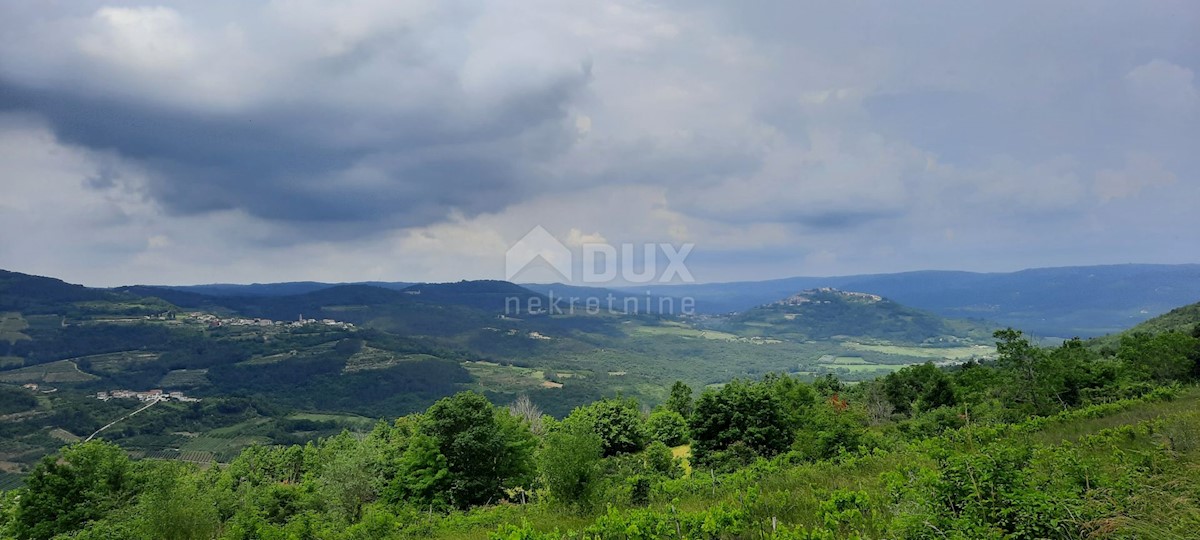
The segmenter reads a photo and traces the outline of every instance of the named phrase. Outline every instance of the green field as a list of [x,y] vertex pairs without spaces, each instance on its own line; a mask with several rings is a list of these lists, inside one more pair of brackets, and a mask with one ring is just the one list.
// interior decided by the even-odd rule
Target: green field
[[882,374],[904,368],[904,365],[888,364],[852,364],[830,363],[820,363],[815,366],[831,371],[844,370],[859,374],[878,371]]
[[561,386],[561,382],[555,383],[546,379],[544,371],[528,368],[499,364],[483,361],[467,361],[462,364],[475,379],[477,387],[482,390],[499,391],[508,392],[541,388],[553,388]]
[[712,330],[703,330],[677,323],[675,324],[649,325],[638,325],[632,329],[631,334],[635,336],[679,336],[684,337],[731,341],[740,338],[736,334]]
[[0,372],[0,382],[17,383],[63,383],[84,382],[100,378],[80,371],[75,363],[68,360],[62,360],[55,362],[31,366],[9,371]]
[[890,355],[924,358],[933,360],[940,359],[961,361],[973,358],[992,358],[995,353],[994,347],[982,345],[967,345],[955,347],[938,347],[906,346],[887,344],[868,344],[850,341],[846,341],[841,344],[848,349],[858,351],[867,351]]

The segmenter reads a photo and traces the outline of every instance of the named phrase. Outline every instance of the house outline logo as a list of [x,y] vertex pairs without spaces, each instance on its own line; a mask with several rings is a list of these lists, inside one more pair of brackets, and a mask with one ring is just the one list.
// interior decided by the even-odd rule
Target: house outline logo
[[537,225],[507,250],[505,257],[505,279],[511,281],[519,274],[539,259],[548,265],[566,281],[571,281],[573,261],[572,251],[540,225]]

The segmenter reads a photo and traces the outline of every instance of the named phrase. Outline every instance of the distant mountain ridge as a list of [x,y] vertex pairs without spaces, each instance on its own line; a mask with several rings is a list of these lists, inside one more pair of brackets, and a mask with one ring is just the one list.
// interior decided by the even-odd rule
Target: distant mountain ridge
[[672,296],[687,296],[695,299],[697,310],[703,313],[718,313],[740,311],[777,300],[800,290],[827,287],[878,294],[900,303],[948,317],[986,319],[1043,336],[1090,337],[1119,331],[1174,308],[1200,300],[1200,264],[1152,265],[1131,264],[1031,269],[1007,273],[977,273],[957,271],[923,271],[887,274],[830,277],[796,277],[769,281],[646,286],[621,290]]
[[971,338],[986,340],[992,328],[986,323],[947,319],[926,311],[905,306],[875,294],[823,287],[805,290],[782,299],[727,316],[716,320],[715,328],[740,335],[786,339],[794,341],[864,339],[914,343],[957,343]]
[[[1200,301],[1200,264],[1161,265],[1147,264],[1128,264],[1027,269],[1015,272],[991,273],[934,270],[897,273],[824,277],[799,277],[761,281],[602,288],[560,284],[522,284],[514,286],[545,296],[553,292],[556,297],[614,294],[619,306],[623,298],[637,298],[654,307],[662,297],[692,297],[697,314],[715,314],[741,311],[778,300],[801,290],[828,287],[877,294],[912,307],[953,318],[984,319],[1019,328],[1042,337],[1092,337],[1120,331],[1179,306]],[[293,282],[287,283],[237,285],[223,284],[179,286],[133,286],[114,289],[139,294],[150,294],[180,305],[213,302],[213,298],[288,297],[346,285],[365,285],[396,291],[431,285],[405,282],[368,282],[349,284]],[[38,285],[61,294],[102,298],[103,291],[67,284],[48,277]],[[0,296],[0,301],[15,305],[16,299]],[[0,291],[6,275],[24,275],[7,272],[0,275]]]

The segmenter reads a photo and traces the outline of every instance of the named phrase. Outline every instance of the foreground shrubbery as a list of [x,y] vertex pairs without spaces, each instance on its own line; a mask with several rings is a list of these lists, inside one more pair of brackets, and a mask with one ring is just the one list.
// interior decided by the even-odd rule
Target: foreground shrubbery
[[[1191,381],[1200,362],[1200,340],[1191,335],[1131,336],[1107,356],[1092,352],[1075,340],[1053,349],[1033,348],[1017,331],[998,332],[999,361],[942,371],[930,365],[909,367],[879,380],[847,388],[831,378],[808,384],[786,376],[733,382],[695,397],[685,385],[675,384],[665,405],[646,414],[635,401],[610,398],[579,408],[562,421],[540,415],[528,401],[501,410],[473,392],[442,399],[423,413],[381,424],[363,438],[347,433],[302,446],[250,447],[228,466],[203,468],[171,462],[129,460],[120,448],[102,441],[76,445],[38,464],[24,489],[0,496],[0,531],[18,539],[84,538],[312,538],[353,539],[451,537],[512,539],[575,538],[616,539],[701,538],[1183,538],[1200,528],[1200,508],[1194,500],[1200,486],[1200,416],[1193,411],[1199,393],[1170,386]],[[682,463],[666,444],[691,442],[691,464]]]

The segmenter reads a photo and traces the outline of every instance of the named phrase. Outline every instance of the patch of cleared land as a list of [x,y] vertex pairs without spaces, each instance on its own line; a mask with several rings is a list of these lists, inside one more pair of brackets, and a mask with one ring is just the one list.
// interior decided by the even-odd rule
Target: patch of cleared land
[[691,475],[690,458],[690,445],[682,445],[671,449],[672,457],[680,459],[686,475]]
[[80,371],[77,365],[68,359],[49,363],[26,367],[10,371],[0,372],[0,382],[17,383],[61,383],[82,382],[99,379],[99,377]]
[[21,332],[29,327],[28,323],[22,317],[20,313],[12,312],[0,313],[0,341],[6,341],[13,345],[19,341],[31,340],[31,337]]
[[[514,390],[541,388],[561,388],[561,383],[546,380],[545,371],[515,366],[507,366],[485,361],[467,361],[462,364],[475,379],[478,386],[483,389],[510,392]],[[546,386],[545,382],[553,382],[558,386]]]
[[376,348],[365,346],[360,351],[347,359],[343,372],[348,373],[360,371],[386,369],[408,361],[415,361],[436,359],[436,357],[425,354],[399,354]]
[[0,356],[0,369],[18,368],[24,366],[24,359],[20,357],[10,356]]

